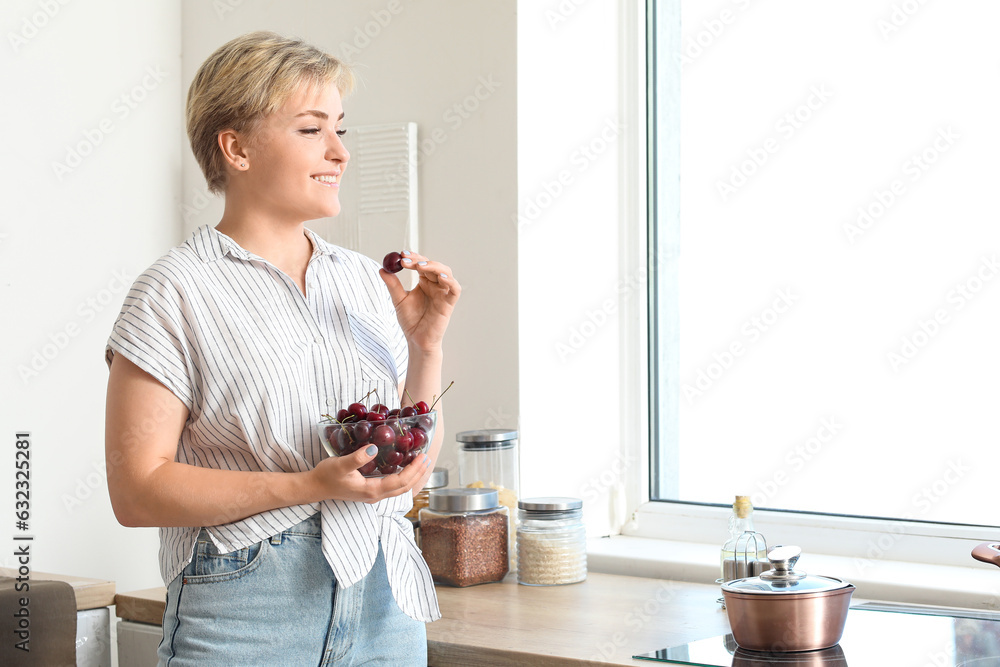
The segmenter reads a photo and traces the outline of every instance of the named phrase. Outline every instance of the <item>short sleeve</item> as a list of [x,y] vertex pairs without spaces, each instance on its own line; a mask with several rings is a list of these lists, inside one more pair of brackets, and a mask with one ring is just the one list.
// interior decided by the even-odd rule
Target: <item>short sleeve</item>
[[190,329],[186,321],[182,292],[161,266],[154,265],[136,280],[126,297],[105,349],[105,357],[110,369],[114,354],[121,354],[157,380],[181,400],[191,412],[194,406],[194,385],[192,356],[189,338]]

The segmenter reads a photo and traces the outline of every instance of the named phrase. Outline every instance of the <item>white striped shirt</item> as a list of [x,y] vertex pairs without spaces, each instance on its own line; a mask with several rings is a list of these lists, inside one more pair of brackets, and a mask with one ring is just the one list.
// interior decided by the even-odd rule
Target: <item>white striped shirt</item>
[[[177,462],[219,469],[296,472],[309,470],[324,457],[319,432],[319,417],[355,402],[374,387],[382,403],[399,405],[398,384],[406,374],[407,346],[376,262],[357,253],[332,245],[307,230],[313,249],[306,273],[306,295],[286,274],[208,225],[156,262],[136,280],[125,300],[106,347],[107,364],[118,352],[158,380],[184,403],[190,413],[178,444]],[[208,527],[213,542],[223,554],[266,539],[321,511],[323,552],[340,586],[349,587],[370,572],[381,540],[392,592],[402,611],[416,620],[433,621],[440,617],[432,576],[413,540],[412,527],[404,515],[413,506],[410,493],[371,504],[332,500],[265,511],[235,522]],[[191,560],[199,527],[161,527],[160,570],[167,585]]]

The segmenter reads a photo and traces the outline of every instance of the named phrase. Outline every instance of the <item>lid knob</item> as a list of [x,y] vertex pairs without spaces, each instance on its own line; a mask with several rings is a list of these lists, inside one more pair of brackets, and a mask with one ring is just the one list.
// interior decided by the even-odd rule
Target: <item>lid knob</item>
[[760,575],[761,579],[776,581],[795,581],[804,578],[806,574],[793,570],[801,554],[801,548],[797,546],[791,546],[777,545],[768,551],[767,556],[772,569]]

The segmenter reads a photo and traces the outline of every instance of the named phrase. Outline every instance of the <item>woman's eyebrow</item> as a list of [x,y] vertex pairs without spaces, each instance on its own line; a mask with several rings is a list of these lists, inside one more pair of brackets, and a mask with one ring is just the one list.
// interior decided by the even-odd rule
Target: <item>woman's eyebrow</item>
[[[325,120],[329,118],[329,115],[325,112],[318,110],[307,110],[295,115],[296,118],[307,115],[312,115]],[[342,120],[346,114],[342,111],[337,120]]]

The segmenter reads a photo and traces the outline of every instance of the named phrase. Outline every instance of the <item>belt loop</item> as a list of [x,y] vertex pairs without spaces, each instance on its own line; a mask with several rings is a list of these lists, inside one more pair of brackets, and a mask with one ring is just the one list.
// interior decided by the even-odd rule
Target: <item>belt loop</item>
[[282,534],[280,533],[275,535],[270,538],[270,543],[273,545],[280,545],[282,541]]

